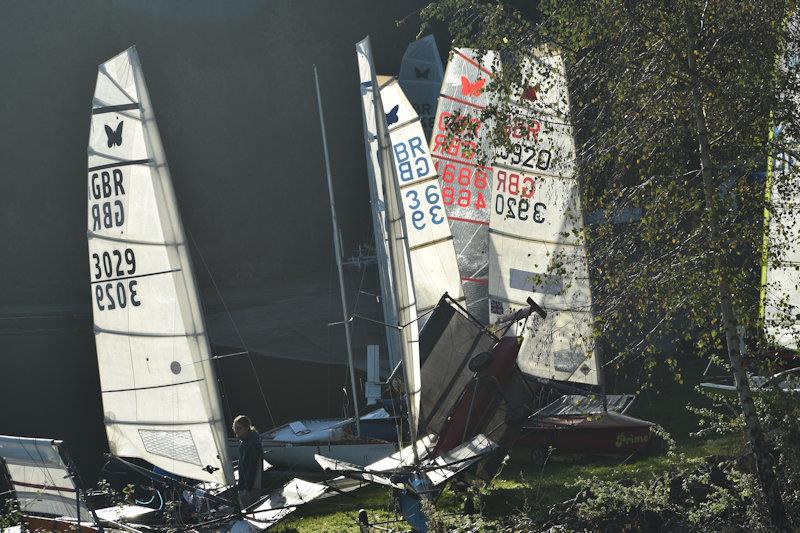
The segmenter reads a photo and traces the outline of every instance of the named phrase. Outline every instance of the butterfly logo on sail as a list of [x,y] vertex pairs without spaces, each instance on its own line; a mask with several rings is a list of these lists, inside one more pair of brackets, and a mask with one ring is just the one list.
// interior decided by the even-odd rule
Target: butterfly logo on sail
[[122,134],[124,123],[123,121],[120,121],[115,130],[105,124],[105,130],[107,137],[107,145],[109,149],[116,145],[121,147],[122,143]]
[[360,87],[361,95],[363,96],[365,95],[372,90],[372,85],[373,85],[371,80],[369,80],[360,83]]
[[430,69],[430,67],[423,70],[416,67],[414,67],[416,79],[429,79]]
[[391,125],[399,121],[399,117],[398,119],[399,104],[393,107],[385,116],[386,116],[387,125]]
[[527,100],[532,101],[536,101],[538,98],[538,92],[540,89],[540,85],[537,84],[536,86],[526,86],[524,90],[522,91],[521,98]]
[[461,95],[468,96],[479,97],[481,94],[486,81],[484,78],[479,78],[474,82],[470,81],[468,77],[461,75]]

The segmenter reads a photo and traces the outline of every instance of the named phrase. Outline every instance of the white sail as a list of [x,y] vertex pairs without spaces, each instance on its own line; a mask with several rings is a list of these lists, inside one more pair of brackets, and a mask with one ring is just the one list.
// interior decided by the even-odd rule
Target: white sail
[[61,450],[62,442],[49,439],[39,439],[0,435],[0,473],[4,463],[9,477],[9,481],[19,503],[21,512],[25,514],[39,514],[76,519],[80,518],[82,522],[91,522],[94,516],[87,508],[73,478],[74,472],[62,457]]
[[[471,49],[457,48],[452,50],[441,88],[436,117],[430,145],[430,152],[440,179],[442,194],[452,234],[468,310],[484,324],[488,323],[487,303],[488,295],[488,230],[492,185],[491,152],[488,140],[490,125],[481,123],[479,115],[489,102],[488,88],[496,55],[490,51],[482,55]],[[460,135],[453,135],[447,124],[455,117],[459,117],[463,126]]]
[[420,118],[420,122],[426,137],[430,139],[436,115],[436,105],[444,74],[440,55],[433,35],[428,35],[409,44],[402,59],[398,80],[403,91],[413,106]]
[[[384,181],[379,159],[379,151],[376,134],[377,130],[374,102],[372,57],[368,37],[355,45],[360,79],[360,92],[362,104],[362,121],[366,154],[373,230],[381,291],[381,299],[385,323],[390,324],[397,324],[397,315],[389,254],[389,243],[387,230],[386,207],[384,196]],[[387,328],[387,348],[390,367],[394,368],[401,360],[400,338]]]
[[[780,347],[797,352],[800,338],[800,324],[795,318],[800,310],[800,223],[800,182],[798,178],[797,161],[790,153],[778,154],[771,162],[771,172],[768,178],[768,213],[765,257],[762,266],[762,309],[765,335],[769,341]],[[776,138],[785,134],[779,126],[773,134]],[[796,144],[789,140],[783,139],[789,145]]]
[[141,458],[172,473],[198,480],[229,483],[234,479],[225,444],[225,425],[211,359],[211,353],[194,279],[191,261],[155,119],[136,50],[132,47],[100,66],[93,101],[88,156],[88,248],[95,335],[105,423],[111,453],[120,456]]
[[371,153],[374,149],[376,156],[369,159],[379,163],[380,175],[384,177],[388,243],[397,321],[386,328],[391,334],[398,338],[402,356],[404,380],[408,404],[409,423],[412,442],[416,442],[416,433],[419,421],[420,390],[421,386],[417,314],[412,276],[410,265],[411,261],[406,230],[406,223],[397,180],[395,176],[395,163],[384,109],[373,65],[369,37],[356,44],[358,58],[364,57],[371,77],[361,83],[362,90],[371,90],[373,94],[372,110],[365,110],[365,116],[373,115],[374,133],[375,142],[370,142],[369,148]]
[[463,302],[464,298],[451,232],[448,223],[438,178],[417,113],[406,97],[396,79],[390,79],[380,90],[388,127],[395,168],[393,176],[400,191],[405,217],[416,305],[420,330],[427,320],[428,314],[437,304],[445,291],[455,300]]
[[511,118],[508,130],[512,148],[496,147],[494,155],[494,177],[490,223],[489,308],[492,323],[501,315],[526,306],[526,298],[531,297],[549,312],[545,321],[532,316],[525,331],[514,332],[524,336],[517,363],[525,373],[544,378],[593,384],[598,382],[597,362],[594,351],[592,301],[589,280],[579,186],[574,173],[575,145],[569,118],[569,106],[564,65],[559,53],[551,48],[540,48],[522,64],[523,78],[513,97]]

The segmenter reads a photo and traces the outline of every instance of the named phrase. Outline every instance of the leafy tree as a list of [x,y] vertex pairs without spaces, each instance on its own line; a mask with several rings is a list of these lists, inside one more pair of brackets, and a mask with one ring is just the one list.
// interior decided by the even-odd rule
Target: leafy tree
[[[579,176],[585,209],[601,216],[587,231],[599,334],[609,343],[613,355],[607,366],[636,358],[646,373],[663,362],[681,379],[675,360],[658,361],[659,346],[682,338],[693,343],[697,354],[713,358],[725,352],[737,386],[740,407],[773,527],[781,531],[789,530],[773,459],[764,441],[739,348],[739,330],[758,332],[759,276],[763,237],[764,185],[762,177],[769,156],[792,152],[767,135],[774,121],[792,132],[800,125],[792,96],[796,93],[796,67],[776,68],[776,60],[798,41],[786,17],[797,9],[796,2],[775,0],[759,2],[712,0],[542,0],[535,7],[515,1],[437,0],[423,10],[423,22],[445,21],[456,45],[501,51],[504,67],[490,85],[499,95],[509,95],[520,82],[520,69],[504,68],[546,42],[559,46],[568,64],[572,118],[578,143]],[[501,103],[483,113],[500,126],[507,112]]]

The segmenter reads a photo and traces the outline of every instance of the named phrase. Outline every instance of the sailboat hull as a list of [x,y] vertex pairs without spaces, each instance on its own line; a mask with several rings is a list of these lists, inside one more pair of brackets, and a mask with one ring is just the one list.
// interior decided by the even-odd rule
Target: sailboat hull
[[297,445],[286,443],[265,443],[263,447],[266,459],[274,468],[294,472],[304,472],[322,475],[323,471],[314,458],[316,454],[362,466],[366,466],[397,452],[397,445],[390,443],[312,443]]

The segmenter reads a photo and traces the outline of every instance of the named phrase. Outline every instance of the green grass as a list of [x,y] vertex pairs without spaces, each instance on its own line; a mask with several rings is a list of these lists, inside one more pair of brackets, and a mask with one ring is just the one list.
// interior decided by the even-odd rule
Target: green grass
[[[659,455],[627,460],[623,458],[568,455],[552,455],[543,467],[534,467],[529,460],[529,450],[521,448],[513,450],[510,459],[501,473],[490,488],[486,490],[481,499],[483,517],[490,523],[502,521],[506,516],[521,512],[543,520],[551,506],[574,497],[577,490],[569,486],[579,478],[595,477],[606,480],[642,480],[658,473],[672,470],[688,457],[699,457],[711,455],[735,456],[741,450],[742,444],[740,437],[731,436],[703,441],[684,439],[678,443],[675,457]],[[397,518],[392,510],[390,490],[377,486],[370,486],[346,495],[341,495],[304,506],[276,527],[274,531],[289,532],[331,532],[358,531],[356,520],[358,509],[367,509],[371,522]],[[437,503],[437,508],[444,512],[458,512],[461,502],[449,488]],[[400,531],[409,530],[401,521],[393,527]]]

